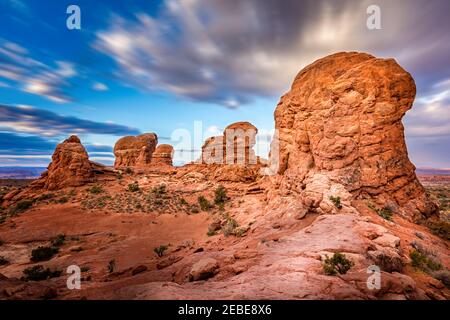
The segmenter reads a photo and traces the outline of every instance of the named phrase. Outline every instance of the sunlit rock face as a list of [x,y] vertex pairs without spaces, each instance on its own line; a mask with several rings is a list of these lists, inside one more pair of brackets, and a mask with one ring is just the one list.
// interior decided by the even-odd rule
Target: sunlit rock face
[[52,156],[52,161],[49,166],[47,171],[43,174],[42,178],[35,182],[36,185],[41,185],[44,189],[55,190],[66,187],[73,187],[80,186],[93,181],[94,177],[92,170],[92,166],[87,153],[84,147],[77,136],[71,136],[63,142],[58,144]]
[[281,177],[278,182],[281,191],[287,193],[293,191],[304,195],[304,205],[319,208],[325,193],[313,185],[327,185],[326,191],[334,185],[342,186],[346,197],[349,192],[353,198],[367,198],[388,206],[402,214],[414,219],[435,214],[436,205],[430,201],[416,177],[415,168],[408,158],[401,119],[412,106],[416,92],[414,80],[394,59],[381,59],[365,53],[345,52],[331,55],[316,61],[299,72],[292,85],[291,90],[282,97],[274,113],[276,129],[280,140],[272,144],[271,157],[271,165]]

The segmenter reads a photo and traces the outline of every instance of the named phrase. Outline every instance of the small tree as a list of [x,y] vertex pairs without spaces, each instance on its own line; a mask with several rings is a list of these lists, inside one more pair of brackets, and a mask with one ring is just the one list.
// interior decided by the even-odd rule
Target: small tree
[[214,202],[216,205],[223,205],[228,199],[228,197],[226,193],[226,189],[221,185],[219,185],[215,191],[215,195]]
[[330,275],[336,275],[337,273],[342,274],[346,274],[347,272],[354,264],[351,260],[347,259],[344,254],[337,252],[330,258],[329,259],[328,255],[324,262],[323,267],[325,274]]
[[341,199],[339,196],[335,197],[334,196],[330,196],[329,198],[334,204],[337,209],[341,209],[342,208]]
[[154,248],[154,252],[156,253],[158,257],[162,257],[164,254],[164,253],[168,248],[168,246],[166,245],[161,245],[158,247]]
[[200,208],[204,211],[208,211],[212,206],[210,202],[203,196],[199,196],[198,198],[198,202],[200,206]]

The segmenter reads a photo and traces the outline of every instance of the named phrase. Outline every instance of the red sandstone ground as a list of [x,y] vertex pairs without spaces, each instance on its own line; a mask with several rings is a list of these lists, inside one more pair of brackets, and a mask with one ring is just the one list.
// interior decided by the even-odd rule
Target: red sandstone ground
[[[202,195],[211,200],[218,184],[197,177],[195,185],[187,183],[190,178],[181,179],[170,174],[124,174],[121,179],[103,181],[80,188],[70,188],[55,192],[53,198],[34,205],[30,210],[8,219],[0,227],[1,238],[4,242],[0,249],[1,254],[10,262],[0,268],[0,273],[9,278],[20,278],[25,268],[38,264],[55,269],[65,270],[72,263],[89,269],[83,273],[82,290],[67,290],[65,273],[61,277],[35,283],[30,282],[37,287],[27,288],[31,284],[18,281],[0,282],[0,293],[3,298],[23,299],[40,297],[48,292],[38,286],[57,288],[57,299],[124,299],[193,298],[203,299],[216,298],[286,298],[290,299],[307,298],[424,298],[449,298],[449,291],[429,275],[408,265],[402,271],[405,277],[402,281],[390,279],[391,273],[386,273],[387,288],[371,294],[365,287],[365,262],[361,260],[361,250],[367,250],[362,243],[371,241],[360,234],[373,238],[374,226],[363,226],[363,231],[347,230],[349,226],[356,228],[352,219],[362,220],[358,224],[375,223],[400,239],[399,247],[407,259],[413,241],[426,243],[429,250],[435,252],[443,265],[448,268],[450,264],[448,243],[431,233],[429,229],[395,215],[393,223],[386,221],[361,202],[355,203],[361,216],[348,218],[342,215],[320,216],[311,213],[301,220],[294,220],[284,225],[276,220],[268,221],[262,214],[264,193],[244,195],[245,183],[223,183],[230,198],[224,208],[241,226],[250,228],[243,237],[217,235],[207,236],[208,227],[221,212],[217,207],[205,212],[197,208],[197,196]],[[127,206],[127,199],[121,203],[124,213],[109,209],[111,200],[107,200],[104,208],[86,209],[83,201],[98,202],[105,196],[122,194],[131,199],[138,195],[127,190],[127,185],[136,181],[144,195],[164,181],[167,188],[160,211],[143,213],[138,209]],[[336,277],[324,275],[319,253],[338,250],[346,253],[357,263],[348,274]],[[57,234],[65,234],[66,240],[58,254],[48,262],[30,263],[30,251],[40,245],[48,245]],[[189,282],[188,275],[193,263],[212,256],[219,264],[218,272],[209,281]],[[164,212],[174,202],[182,198],[187,201],[189,210]],[[169,244],[167,252],[160,259],[152,250],[162,244]],[[100,194],[92,194],[87,190],[95,185],[103,188]],[[133,277],[132,271],[141,265],[147,269]],[[116,267],[112,273],[108,271],[108,263],[114,259]],[[69,197],[67,204],[54,204],[63,197]],[[429,177],[424,177],[430,184],[433,180]],[[416,290],[418,295],[407,296]],[[449,189],[449,185],[438,187]]]

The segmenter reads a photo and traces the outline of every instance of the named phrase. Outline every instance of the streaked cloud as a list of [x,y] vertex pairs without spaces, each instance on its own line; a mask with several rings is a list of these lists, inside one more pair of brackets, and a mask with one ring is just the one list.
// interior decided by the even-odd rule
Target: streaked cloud
[[75,67],[72,63],[65,61],[54,61],[52,65],[46,64],[31,57],[30,51],[16,43],[0,39],[0,79],[7,80],[13,82],[18,89],[24,92],[37,95],[42,96],[54,102],[61,103],[69,102],[73,99],[67,94],[66,89],[70,86],[69,79],[77,76],[77,72]]
[[110,89],[104,84],[99,82],[98,82],[97,82],[93,84],[92,88],[97,91],[106,91]]
[[48,137],[53,137],[71,134],[89,134],[122,135],[133,135],[141,133],[138,129],[117,124],[87,120],[71,116],[62,116],[56,113],[47,110],[39,109],[28,106],[12,106],[0,105],[0,130],[7,131],[31,134],[36,134]]
[[[405,68],[413,73],[423,92],[450,71],[448,56],[450,49],[450,20],[445,16],[450,10],[449,1],[435,1],[431,4],[425,0],[407,1],[395,1],[381,0],[376,3],[382,8],[382,30],[371,31],[366,28],[366,9],[373,1],[353,1],[347,0],[329,1],[295,0],[275,1],[167,0],[159,14],[151,16],[144,12],[137,11],[134,19],[125,19],[117,15],[112,17],[108,28],[98,31],[94,48],[113,58],[119,68],[116,74],[128,83],[150,90],[163,90],[197,101],[217,103],[230,108],[235,108],[257,96],[277,97],[287,90],[296,74],[302,67],[325,55],[339,51],[367,51],[377,55],[396,58]],[[426,58],[433,55],[437,60]]]

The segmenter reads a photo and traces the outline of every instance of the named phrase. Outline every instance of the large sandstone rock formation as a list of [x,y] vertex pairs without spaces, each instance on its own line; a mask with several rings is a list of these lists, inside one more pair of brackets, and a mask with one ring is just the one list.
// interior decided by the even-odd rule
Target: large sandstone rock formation
[[140,166],[144,166],[150,164],[152,156],[158,141],[157,135],[153,133],[147,133],[142,135],[134,136],[129,136],[123,137],[117,141],[114,147],[115,162],[114,167],[119,168],[119,167]]
[[282,97],[274,113],[276,128],[278,132],[279,143],[275,140],[271,149],[271,166],[278,175],[279,190],[286,195],[290,193],[301,194],[301,205],[326,213],[330,211],[333,206],[328,197],[336,194],[350,201],[355,198],[369,198],[381,205],[387,205],[396,212],[415,219],[432,215],[436,210],[436,206],[428,198],[423,188],[416,178],[414,165],[409,161],[405,143],[403,126],[401,120],[407,110],[411,108],[415,97],[416,89],[413,78],[392,59],[380,59],[364,53],[349,52],[334,54],[316,61],[299,72],[295,79],[289,92]]
[[54,190],[66,187],[73,187],[80,186],[93,181],[94,177],[92,169],[92,165],[89,160],[87,152],[77,136],[73,135],[57,146],[52,156],[52,161],[47,170],[40,179],[34,182],[34,186],[39,186],[45,189]]
[[174,149],[171,145],[167,144],[160,144],[162,145],[158,145],[155,151],[152,156],[151,163],[151,164],[155,165],[159,165],[163,164],[164,165],[168,165],[172,166],[172,161],[173,157]]
[[257,158],[253,149],[256,141],[257,128],[248,122],[236,122],[226,127],[222,136],[211,137],[206,140],[202,148],[201,162],[208,164],[231,164],[248,165],[257,164]]

